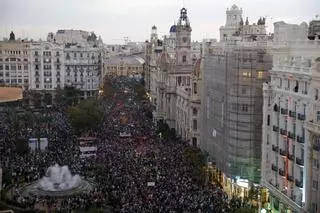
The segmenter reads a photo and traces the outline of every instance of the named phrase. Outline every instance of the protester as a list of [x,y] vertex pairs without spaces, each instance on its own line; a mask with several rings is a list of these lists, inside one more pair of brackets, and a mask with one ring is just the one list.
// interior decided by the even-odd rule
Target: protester
[[[1,164],[5,172],[10,172],[14,177],[12,183],[16,184],[17,189],[14,198],[21,203],[29,203],[29,206],[34,206],[40,203],[50,209],[64,209],[69,210],[93,206],[113,205],[114,212],[125,213],[171,213],[175,212],[194,213],[202,212],[209,213],[229,212],[229,204],[225,193],[215,185],[199,185],[192,176],[192,171],[184,162],[184,152],[188,147],[187,142],[177,139],[164,140],[156,134],[156,128],[152,120],[148,117],[148,113],[152,107],[150,103],[144,100],[138,89],[140,83],[135,79],[123,77],[113,77],[107,82],[113,89],[111,94],[104,94],[100,102],[105,111],[104,121],[99,131],[91,132],[90,135],[97,138],[96,145],[98,149],[96,157],[80,160],[78,143],[69,124],[67,115],[62,106],[48,109],[48,115],[52,119],[49,126],[44,123],[40,123],[29,133],[24,129],[18,132],[12,130],[13,123],[2,121],[0,133],[2,139],[0,143],[2,148]],[[73,174],[79,174],[85,178],[92,178],[94,185],[94,191],[88,194],[73,196],[64,199],[46,198],[22,198],[19,189],[20,185],[34,181],[42,177],[47,168],[55,163],[62,165],[68,165]],[[18,155],[14,144],[17,134],[22,137],[36,134],[37,128],[40,128],[41,135],[48,137],[49,143],[48,149],[42,152],[29,152],[24,155]],[[92,175],[88,174],[88,170],[92,171]]]

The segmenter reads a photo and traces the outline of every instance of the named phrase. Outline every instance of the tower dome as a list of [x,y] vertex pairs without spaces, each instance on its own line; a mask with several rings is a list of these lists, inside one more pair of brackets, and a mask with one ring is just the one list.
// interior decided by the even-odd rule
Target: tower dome
[[156,30],[157,28],[154,24],[152,27],[152,30]]
[[170,27],[170,31],[169,32],[171,33],[175,33],[176,31],[176,25],[175,24]]

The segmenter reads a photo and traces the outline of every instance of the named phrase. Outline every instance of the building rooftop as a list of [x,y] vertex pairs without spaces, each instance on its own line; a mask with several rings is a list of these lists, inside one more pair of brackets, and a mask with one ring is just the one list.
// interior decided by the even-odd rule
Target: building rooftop
[[106,64],[122,64],[120,63],[127,64],[140,66],[144,63],[144,59],[141,58],[136,56],[115,56],[107,59],[105,61]]

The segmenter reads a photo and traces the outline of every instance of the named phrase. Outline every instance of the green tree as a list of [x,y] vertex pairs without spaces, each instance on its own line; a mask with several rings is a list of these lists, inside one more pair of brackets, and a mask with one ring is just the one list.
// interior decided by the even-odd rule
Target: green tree
[[76,106],[69,107],[68,112],[71,122],[71,124],[74,129],[78,135],[89,130],[98,128],[98,127],[101,123],[103,119],[103,111],[98,101],[94,99],[87,99],[82,101]]

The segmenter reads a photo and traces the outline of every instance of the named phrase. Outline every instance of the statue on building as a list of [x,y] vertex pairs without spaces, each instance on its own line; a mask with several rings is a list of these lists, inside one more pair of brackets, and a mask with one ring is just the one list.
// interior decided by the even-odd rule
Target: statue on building
[[240,25],[241,26],[245,25],[244,24],[242,17],[241,16]]
[[15,33],[14,35],[13,31],[11,31],[9,40],[11,41],[15,41]]
[[245,25],[249,25],[248,17],[246,17],[246,20]]

